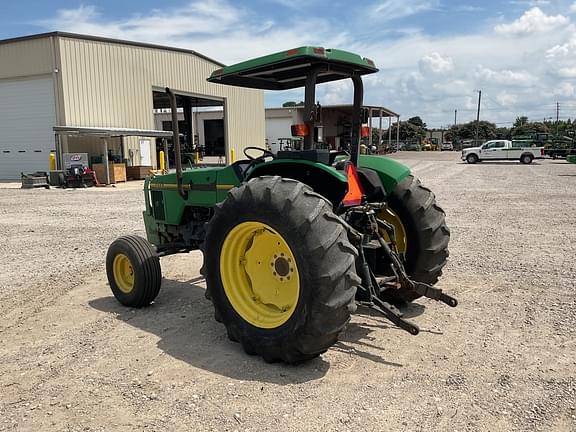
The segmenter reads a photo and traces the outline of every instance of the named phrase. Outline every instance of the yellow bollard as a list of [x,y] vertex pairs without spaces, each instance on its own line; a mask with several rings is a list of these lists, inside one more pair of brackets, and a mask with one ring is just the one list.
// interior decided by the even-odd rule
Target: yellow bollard
[[231,159],[230,164],[234,163],[235,161],[235,149],[231,149],[230,151]]
[[165,156],[164,151],[161,150],[159,153],[159,165],[160,171],[165,171]]
[[50,153],[49,156],[49,170],[51,171],[55,171],[56,169],[56,156],[54,153]]
[[197,146],[194,154],[194,163],[197,165],[199,162],[199,150]]

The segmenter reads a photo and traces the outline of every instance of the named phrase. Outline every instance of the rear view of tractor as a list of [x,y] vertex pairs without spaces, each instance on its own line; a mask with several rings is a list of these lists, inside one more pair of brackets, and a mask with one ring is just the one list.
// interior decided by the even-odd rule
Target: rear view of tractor
[[[395,305],[425,296],[456,307],[456,300],[434,287],[448,258],[449,232],[442,209],[437,205],[433,193],[422,185],[404,165],[380,156],[360,155],[359,148],[362,123],[363,75],[378,72],[372,61],[348,52],[314,47],[302,47],[226,67],[212,73],[209,82],[269,90],[305,88],[304,124],[295,127],[304,135],[301,150],[279,151],[276,156],[266,150],[254,147],[245,149],[245,159],[223,168],[181,168],[179,144],[176,144],[176,171],[146,179],[144,219],[148,240],[133,236],[121,237],[110,246],[107,257],[107,275],[113,293],[122,304],[132,307],[142,307],[151,303],[159,293],[161,282],[160,256],[201,249],[204,256],[203,272],[207,285],[206,296],[213,302],[216,319],[225,325],[230,339],[240,343],[248,354],[260,355],[267,361],[301,362],[325,352],[338,338],[359,303],[372,307],[398,326],[414,335],[419,333],[418,327],[404,318]],[[350,78],[355,88],[349,151],[331,151],[318,146],[320,108],[315,99],[316,84]],[[168,88],[172,103],[172,114],[176,114],[175,96]]]

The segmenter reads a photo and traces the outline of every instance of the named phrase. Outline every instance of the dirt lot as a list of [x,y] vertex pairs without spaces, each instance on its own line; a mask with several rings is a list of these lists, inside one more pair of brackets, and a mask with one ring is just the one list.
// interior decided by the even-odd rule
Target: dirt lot
[[416,338],[365,312],[355,316],[339,343],[320,358],[299,366],[271,365],[243,353],[238,345],[227,340],[224,328],[213,320],[212,306],[203,296],[204,284],[199,274],[201,259],[199,253],[163,258],[163,290],[153,306],[139,311],[120,307],[109,292],[103,266],[106,247],[118,234],[143,233],[141,184],[135,183],[116,188],[81,190],[21,190],[0,185],[0,430],[61,431],[191,430],[198,431],[431,431],[576,430],[576,207],[576,166],[560,161],[542,161],[528,166],[512,163],[461,164],[456,153],[406,153],[395,156],[409,165],[436,194],[447,215],[452,234],[450,260],[440,285],[460,299],[456,310],[424,299],[405,311],[425,330]]

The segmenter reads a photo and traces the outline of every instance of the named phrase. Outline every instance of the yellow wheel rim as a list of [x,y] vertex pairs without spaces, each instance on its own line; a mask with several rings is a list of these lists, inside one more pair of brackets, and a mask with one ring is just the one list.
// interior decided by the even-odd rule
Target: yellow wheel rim
[[225,293],[234,310],[246,321],[255,327],[267,329],[277,328],[289,320],[297,306],[300,292],[300,280],[296,260],[288,244],[280,234],[269,226],[260,222],[251,221],[241,223],[233,228],[225,237],[220,256],[220,275]]
[[134,286],[134,273],[132,265],[129,258],[123,254],[118,254],[114,257],[113,264],[113,271],[114,279],[118,288],[123,292],[127,294],[131,292]]
[[[393,211],[389,208],[385,208],[379,212],[378,217],[379,218],[393,225],[395,229],[395,237],[397,250],[399,254],[405,255],[407,250],[407,240],[406,231],[404,226],[399,216]],[[390,239],[388,235],[384,230],[380,230],[380,232],[385,241],[390,242]]]

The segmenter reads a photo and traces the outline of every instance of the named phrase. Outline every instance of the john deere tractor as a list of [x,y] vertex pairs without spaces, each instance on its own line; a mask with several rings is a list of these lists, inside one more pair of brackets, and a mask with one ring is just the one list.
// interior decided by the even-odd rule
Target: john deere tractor
[[[433,286],[438,280],[448,257],[449,232],[443,211],[436,203],[433,193],[414,177],[406,166],[385,157],[358,154],[362,123],[363,75],[378,72],[373,61],[346,51],[316,47],[300,47],[215,70],[207,80],[213,83],[269,90],[305,88],[304,124],[295,127],[304,135],[302,149],[274,153],[252,146],[244,150],[245,158],[225,167],[193,167],[182,170],[179,139],[175,139],[175,172],[152,176],[144,182],[145,209],[143,214],[148,240],[135,236],[120,237],[111,244],[106,257],[107,275],[113,294],[124,305],[137,308],[149,305],[158,295],[161,285],[160,257],[201,249],[205,258],[201,272],[206,278],[206,296],[213,303],[216,320],[224,323],[230,340],[241,343],[246,353],[262,356],[265,361],[300,362],[322,354],[335,342],[359,303],[372,308],[412,335],[419,334],[418,326],[403,318],[396,305],[425,296],[455,307],[458,301]],[[351,78],[354,90],[349,151],[332,151],[318,146],[319,107],[315,98],[316,84]],[[167,88],[173,117],[177,114],[175,94]],[[174,136],[178,137],[177,122],[174,118]]]

